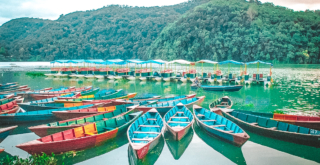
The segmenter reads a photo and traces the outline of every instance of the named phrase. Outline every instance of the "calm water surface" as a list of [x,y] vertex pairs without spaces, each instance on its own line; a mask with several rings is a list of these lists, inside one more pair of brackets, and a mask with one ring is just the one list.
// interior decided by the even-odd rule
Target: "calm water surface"
[[[320,163],[320,149],[291,143],[269,138],[263,137],[247,131],[250,136],[249,141],[239,148],[218,139],[210,137],[194,123],[193,129],[183,141],[175,142],[166,134],[159,145],[142,161],[138,161],[131,158],[131,150],[129,147],[127,138],[125,134],[101,146],[77,152],[66,159],[65,164],[142,164],[207,164],[316,164]],[[206,96],[205,100],[201,105],[206,108],[212,101],[225,95],[229,95],[236,105],[232,108],[264,112],[269,112],[279,109],[294,112],[312,113],[320,110],[320,65],[286,65],[273,68],[273,77],[278,86],[265,87],[262,85],[256,85],[246,86],[238,92],[211,92],[199,90],[190,90],[190,83],[176,83],[128,81],[98,80],[91,80],[51,79],[43,77],[27,77],[24,72],[4,72],[0,73],[0,83],[13,82],[18,82],[22,85],[27,84],[33,89],[38,89],[48,87],[73,86],[87,86],[92,85],[95,87],[106,88],[123,89],[129,92],[137,92],[139,96],[150,92],[161,96],[176,95],[182,95],[195,93],[199,96]],[[39,138],[38,136],[28,130],[27,126],[42,124],[40,123],[33,123],[31,124],[21,125],[8,137],[0,144],[6,151],[0,155],[1,158],[7,155],[18,155],[23,158],[29,156],[27,153],[15,147],[18,144]],[[238,72],[239,68],[235,67],[224,68],[223,72]],[[260,68],[259,73],[269,73],[269,68]],[[252,73],[258,71],[253,67],[248,70]],[[206,68],[203,70],[210,70],[210,68]]]

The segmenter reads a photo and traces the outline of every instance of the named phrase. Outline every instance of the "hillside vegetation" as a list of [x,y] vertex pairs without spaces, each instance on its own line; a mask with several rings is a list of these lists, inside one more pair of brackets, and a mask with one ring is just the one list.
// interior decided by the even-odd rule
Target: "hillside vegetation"
[[172,6],[156,7],[134,7],[114,5],[109,6],[96,10],[81,12],[76,12],[65,15],[61,15],[59,19],[54,21],[30,18],[21,18],[12,20],[4,24],[0,28],[0,61],[8,60],[13,61],[68,59],[80,59],[84,58],[88,59],[95,58],[103,59],[118,58],[124,59],[133,58],[146,58],[146,50],[166,25],[173,22],[180,17],[180,15],[193,8],[203,3],[208,2],[208,0],[194,0]]
[[260,60],[273,61],[278,61],[292,63],[320,63],[320,11],[295,12],[283,7],[277,7],[270,3],[261,4],[261,2],[251,0],[250,3],[243,0],[213,0],[208,3],[196,7],[192,12],[188,12],[173,23],[167,26],[149,48],[147,53],[149,58],[158,58],[170,60],[180,58],[186,59],[194,61],[201,59],[208,59],[220,61],[230,59],[242,61]]

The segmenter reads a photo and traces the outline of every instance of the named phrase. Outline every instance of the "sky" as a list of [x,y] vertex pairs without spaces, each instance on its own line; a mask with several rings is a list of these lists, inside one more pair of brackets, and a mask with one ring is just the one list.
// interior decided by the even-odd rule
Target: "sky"
[[[56,20],[62,14],[66,14],[77,11],[82,11],[96,9],[112,4],[116,4],[134,6],[157,6],[172,5],[187,1],[185,0],[90,0],[83,1],[85,0],[0,0],[0,26],[4,23],[14,18],[29,17],[47,19]],[[259,0],[262,2],[271,2],[276,5],[283,6],[296,10],[296,11],[309,9],[310,10],[315,10],[320,9],[320,0]]]

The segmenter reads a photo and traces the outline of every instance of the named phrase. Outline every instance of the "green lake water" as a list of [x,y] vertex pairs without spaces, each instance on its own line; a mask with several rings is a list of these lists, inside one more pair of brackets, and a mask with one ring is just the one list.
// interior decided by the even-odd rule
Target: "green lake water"
[[[171,140],[169,135],[165,134],[160,143],[144,160],[138,162],[130,157],[130,150],[126,134],[121,135],[115,139],[108,142],[98,147],[92,148],[82,151],[76,152],[75,156],[70,156],[65,160],[65,164],[123,164],[183,164],[285,164],[316,164],[320,163],[320,149],[316,148],[282,141],[265,137],[246,131],[250,135],[250,139],[240,148],[215,138],[209,136],[195,124],[192,131],[179,143]],[[103,88],[123,89],[130,93],[137,92],[139,96],[150,93],[165,97],[171,95],[182,95],[195,93],[199,96],[207,96],[201,106],[207,108],[212,101],[226,95],[230,97],[235,103],[233,108],[263,112],[270,112],[279,109],[287,111],[308,113],[320,110],[320,65],[283,65],[274,67],[272,76],[277,85],[268,87],[261,85],[255,85],[245,86],[238,92],[212,92],[200,90],[190,90],[191,83],[161,82],[120,81],[106,80],[89,80],[83,79],[79,80],[47,78],[43,77],[30,77],[25,75],[25,72],[6,72],[0,73],[0,83],[17,82],[22,85],[28,85],[33,89],[39,89],[47,87],[74,86],[90,86]],[[0,154],[0,158],[6,155],[18,155],[24,159],[29,154],[15,147],[15,145],[39,138],[38,136],[28,130],[27,126],[38,125],[42,123],[32,123],[30,124],[20,125],[17,129],[0,144],[0,147],[5,148],[5,152]],[[235,67],[224,68],[223,72],[238,72],[239,68]],[[259,73],[268,73],[270,68],[260,68]],[[249,69],[249,73],[257,72],[253,67]]]

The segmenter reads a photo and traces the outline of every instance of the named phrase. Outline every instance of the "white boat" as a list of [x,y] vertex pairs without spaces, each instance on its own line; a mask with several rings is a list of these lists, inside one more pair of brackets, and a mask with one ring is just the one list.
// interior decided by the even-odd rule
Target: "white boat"
[[162,77],[156,77],[155,80],[159,82],[162,81]]
[[88,75],[83,76],[88,79],[92,79],[95,78],[95,75],[90,74]]
[[95,78],[100,79],[104,79],[104,75],[94,75]]
[[53,77],[55,75],[53,74],[49,73],[51,74],[45,74],[45,76],[49,77]]
[[168,78],[163,78],[163,81],[168,82],[172,81],[171,80],[171,77],[166,77]]
[[78,78],[84,78],[85,75],[79,74],[75,76]]
[[136,80],[136,77],[132,76],[129,76],[125,78],[129,80],[131,81]]
[[146,81],[147,78],[145,77],[140,77],[139,79],[142,81]]
[[118,79],[116,80],[122,79],[122,76],[114,76],[114,79]]
[[114,79],[114,76],[112,75],[107,75],[106,78],[112,80]]
[[69,77],[72,78],[77,78],[77,74],[70,74]]

